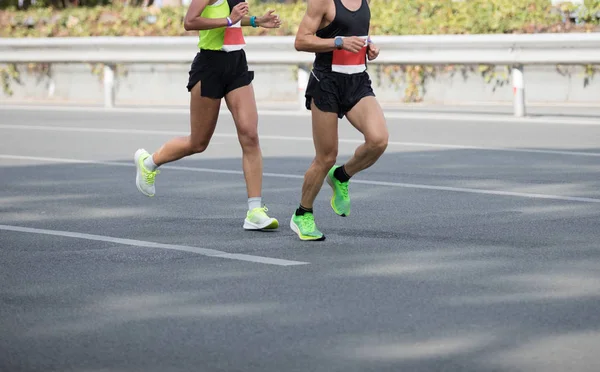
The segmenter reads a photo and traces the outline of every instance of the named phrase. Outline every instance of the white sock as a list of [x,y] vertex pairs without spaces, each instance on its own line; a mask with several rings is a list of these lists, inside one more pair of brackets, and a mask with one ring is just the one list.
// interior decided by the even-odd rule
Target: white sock
[[261,208],[262,206],[262,199],[263,198],[259,197],[248,198],[248,207],[250,211],[256,208]]
[[145,159],[143,163],[145,168],[150,171],[154,171],[159,167],[154,163],[152,155]]

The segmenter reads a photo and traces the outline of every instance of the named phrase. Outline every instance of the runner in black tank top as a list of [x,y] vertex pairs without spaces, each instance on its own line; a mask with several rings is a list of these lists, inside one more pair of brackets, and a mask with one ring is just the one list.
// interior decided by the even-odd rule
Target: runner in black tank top
[[[325,39],[340,37],[345,37],[356,36],[368,39],[371,14],[367,0],[362,0],[360,8],[355,11],[350,11],[342,4],[340,0],[333,0],[335,5],[335,18],[331,23],[322,29],[317,31],[316,36]],[[344,56],[351,58],[353,54],[361,59],[358,71],[363,72],[366,68],[366,43],[364,49],[360,53],[356,54],[342,50],[338,50],[322,53],[316,53],[314,65],[315,69],[327,71],[331,71],[334,55],[338,58]]]
[[[313,203],[325,178],[332,189],[331,206],[335,213],[344,217],[350,214],[349,180],[355,174],[373,165],[386,149],[388,140],[388,133],[383,112],[375,97],[367,71],[367,61],[377,58],[380,50],[369,40],[370,12],[368,0],[308,0],[307,10],[296,36],[295,46],[297,50],[316,54],[313,68],[306,90],[306,108],[312,111],[314,144],[316,151],[315,158],[305,175],[300,205],[292,217],[290,227],[303,240],[325,240],[324,236],[316,226],[313,213]],[[338,148],[337,134],[337,121],[344,116],[365,136],[365,143],[358,147],[353,157],[343,166],[335,166]]]
[[[371,82],[366,72],[367,62],[367,42],[370,25],[370,10],[367,0],[361,0],[360,7],[354,11],[349,10],[340,0],[332,0],[335,7],[335,17],[331,23],[316,32],[316,36],[322,39],[337,39],[338,47],[332,51],[316,53],[313,72],[306,91],[306,107],[310,110],[312,99],[321,111],[337,113],[340,119],[353,108],[356,103],[366,96],[374,96],[371,86]],[[356,53],[342,49],[343,43],[347,37],[359,37],[365,40],[363,49]],[[331,72],[336,72],[344,76],[326,74]]]

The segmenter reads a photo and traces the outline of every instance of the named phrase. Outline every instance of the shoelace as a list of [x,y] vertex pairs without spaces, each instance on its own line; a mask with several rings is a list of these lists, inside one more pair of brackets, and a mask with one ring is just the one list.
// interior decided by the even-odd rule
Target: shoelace
[[342,195],[344,199],[348,198],[348,183],[341,183],[340,181],[339,185]]
[[269,209],[265,206],[264,206],[260,208],[257,208],[251,212],[247,212],[250,213],[254,213],[255,217],[257,215],[264,217],[268,217],[266,213],[268,210]]
[[314,219],[312,218],[308,215],[303,215],[300,220],[301,229],[305,231],[310,231],[310,232],[314,231],[316,226],[315,227]]
[[160,172],[159,171],[155,171],[151,172],[152,171],[146,171],[144,175],[146,182],[146,183],[151,185],[154,184],[156,175]]
[[269,209],[265,206],[262,207],[253,209],[255,210],[254,211],[258,213],[263,212],[266,214],[266,213],[268,210]]

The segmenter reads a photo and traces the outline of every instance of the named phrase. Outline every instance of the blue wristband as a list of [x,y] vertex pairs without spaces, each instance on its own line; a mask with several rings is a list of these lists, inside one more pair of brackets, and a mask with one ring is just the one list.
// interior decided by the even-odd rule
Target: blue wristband
[[231,27],[233,25],[232,20],[228,17],[226,18],[227,20],[228,25],[226,26]]
[[250,22],[251,26],[255,28],[259,26],[256,25],[256,16],[252,16],[250,19]]

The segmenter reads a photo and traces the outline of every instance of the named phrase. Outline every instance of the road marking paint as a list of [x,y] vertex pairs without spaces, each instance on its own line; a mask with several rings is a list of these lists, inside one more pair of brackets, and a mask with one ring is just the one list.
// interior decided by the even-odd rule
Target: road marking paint
[[[521,149],[464,145],[442,144],[411,142],[388,141],[388,146],[418,147],[449,149],[507,152],[542,154],[593,157],[600,157],[600,153],[571,151],[534,149]],[[0,125],[0,129],[23,130],[57,131],[62,132],[101,133],[127,134],[184,136],[189,135],[189,132],[135,129],[102,128],[80,127],[44,126],[28,125]],[[313,137],[282,136],[276,135],[264,135],[260,134],[260,140],[293,141],[313,142]],[[339,139],[340,143],[357,144],[361,144],[365,141],[357,139]],[[223,138],[237,138],[237,134],[215,133],[212,137]],[[211,144],[218,144],[215,141]]]
[[0,225],[0,230],[27,233],[67,237],[97,241],[107,242],[139,247],[164,249],[182,251],[194,253],[210,257],[236,260],[274,265],[283,266],[293,266],[310,264],[307,262],[294,261],[267,257],[242,254],[229,253],[216,250],[180,245],[167,244],[106,236],[64,231],[32,228],[6,225]]
[[[526,198],[543,199],[561,201],[570,201],[586,203],[600,203],[600,199],[581,197],[565,196],[545,194],[513,192],[509,191],[466,188],[444,186],[390,182],[374,181],[353,179],[353,183],[377,186],[395,187],[427,190],[444,191],[501,196],[508,196]],[[89,164],[128,167],[136,167],[131,163],[125,163],[105,161],[97,161],[74,159],[44,157],[22,156],[16,155],[0,154],[0,159],[28,160],[49,162],[66,163]],[[206,168],[200,168],[180,166],[171,166],[167,165],[160,168],[197,172],[243,175],[243,171]],[[303,175],[298,175],[274,173],[265,172],[262,176],[267,177],[291,179],[303,179]]]
[[[531,117],[514,117],[509,114],[463,113],[412,112],[398,112],[385,110],[385,118],[392,119],[429,120],[449,121],[472,122],[495,122],[520,124],[549,125],[574,125],[595,126],[600,125],[600,120],[592,119],[567,118],[551,115]],[[159,114],[174,114],[189,115],[189,108],[113,108],[109,109],[101,107],[91,106],[60,106],[28,105],[0,105],[0,110],[29,111],[35,110],[40,111],[71,112],[120,113]],[[298,117],[310,117],[310,112],[307,110],[274,110],[258,109],[258,115],[263,116]],[[228,110],[221,110],[219,115],[225,115],[232,116]]]

